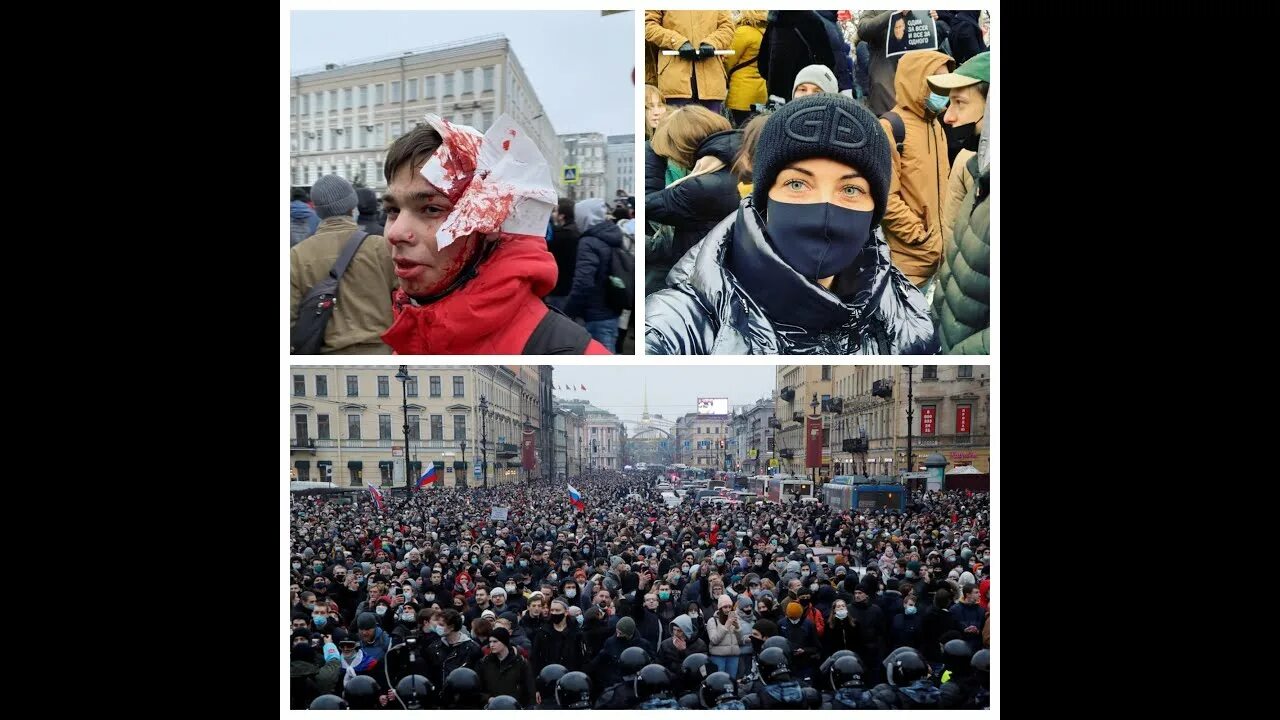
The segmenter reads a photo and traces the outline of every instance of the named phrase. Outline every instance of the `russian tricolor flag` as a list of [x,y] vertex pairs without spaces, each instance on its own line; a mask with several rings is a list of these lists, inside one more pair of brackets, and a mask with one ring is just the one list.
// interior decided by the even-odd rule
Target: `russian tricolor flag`
[[377,505],[380,511],[385,511],[385,502],[379,489],[371,483],[368,484],[368,488],[374,501]]
[[568,485],[568,490],[571,504],[580,512],[585,512],[585,504],[582,495],[572,485]]
[[436,473],[436,468],[433,462],[421,475],[416,488],[421,488],[438,480],[440,478]]

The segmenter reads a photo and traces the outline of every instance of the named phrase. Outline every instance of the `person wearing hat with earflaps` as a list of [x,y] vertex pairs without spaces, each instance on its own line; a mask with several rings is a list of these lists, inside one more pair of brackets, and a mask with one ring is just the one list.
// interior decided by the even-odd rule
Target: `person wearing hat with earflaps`
[[877,225],[885,215],[892,176],[889,142],[873,116],[854,101],[842,95],[819,94],[794,100],[770,116],[761,134],[753,164],[753,194],[685,254],[668,275],[668,287],[646,299],[646,353],[659,354],[934,354],[938,346],[923,297],[891,262],[889,248]]

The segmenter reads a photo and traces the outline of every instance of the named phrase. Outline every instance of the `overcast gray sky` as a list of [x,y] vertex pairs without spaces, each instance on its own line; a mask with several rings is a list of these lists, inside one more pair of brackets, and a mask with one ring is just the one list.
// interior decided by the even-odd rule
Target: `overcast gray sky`
[[747,404],[770,394],[775,384],[776,370],[771,366],[652,366],[554,366],[553,384],[559,387],[571,383],[578,388],[585,384],[587,391],[555,390],[556,400],[573,399],[588,400],[594,405],[613,412],[625,421],[638,421],[642,412],[645,384],[647,379],[650,414],[663,414],[665,419],[673,420],[686,413],[696,411],[697,397],[728,397],[730,409],[738,405]]
[[595,131],[610,135],[635,133],[635,97],[631,77],[634,60],[636,12],[627,12],[604,16],[597,11],[431,11],[409,12],[375,11],[298,11],[291,13],[290,54],[291,72],[408,50],[496,33],[505,34],[558,134]]

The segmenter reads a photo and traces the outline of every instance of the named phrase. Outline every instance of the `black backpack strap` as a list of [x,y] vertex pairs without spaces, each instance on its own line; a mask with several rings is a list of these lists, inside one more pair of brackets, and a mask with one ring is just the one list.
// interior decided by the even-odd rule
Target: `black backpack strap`
[[548,306],[548,311],[532,332],[522,351],[526,355],[539,355],[584,354],[586,349],[592,338],[587,331],[555,308]]
[[363,229],[357,228],[357,229],[344,247],[342,252],[331,269],[329,274],[336,280],[340,279],[356,254],[367,234]]
[[879,117],[889,121],[892,131],[897,151],[900,156],[904,151],[905,133],[905,125],[901,117],[895,112],[890,109]]

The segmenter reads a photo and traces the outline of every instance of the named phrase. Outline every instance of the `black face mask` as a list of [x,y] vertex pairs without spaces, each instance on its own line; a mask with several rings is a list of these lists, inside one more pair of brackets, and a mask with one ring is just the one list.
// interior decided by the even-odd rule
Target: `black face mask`
[[961,148],[977,153],[981,137],[981,133],[977,130],[977,122],[955,126],[953,132],[953,136],[962,139]]
[[768,203],[767,224],[770,245],[786,263],[805,278],[812,280],[833,276],[852,265],[871,237],[871,211],[855,211],[829,203],[795,204],[770,199]]
[[756,638],[752,637],[750,639],[753,651],[757,656],[762,651],[764,643],[764,639],[760,638]]

